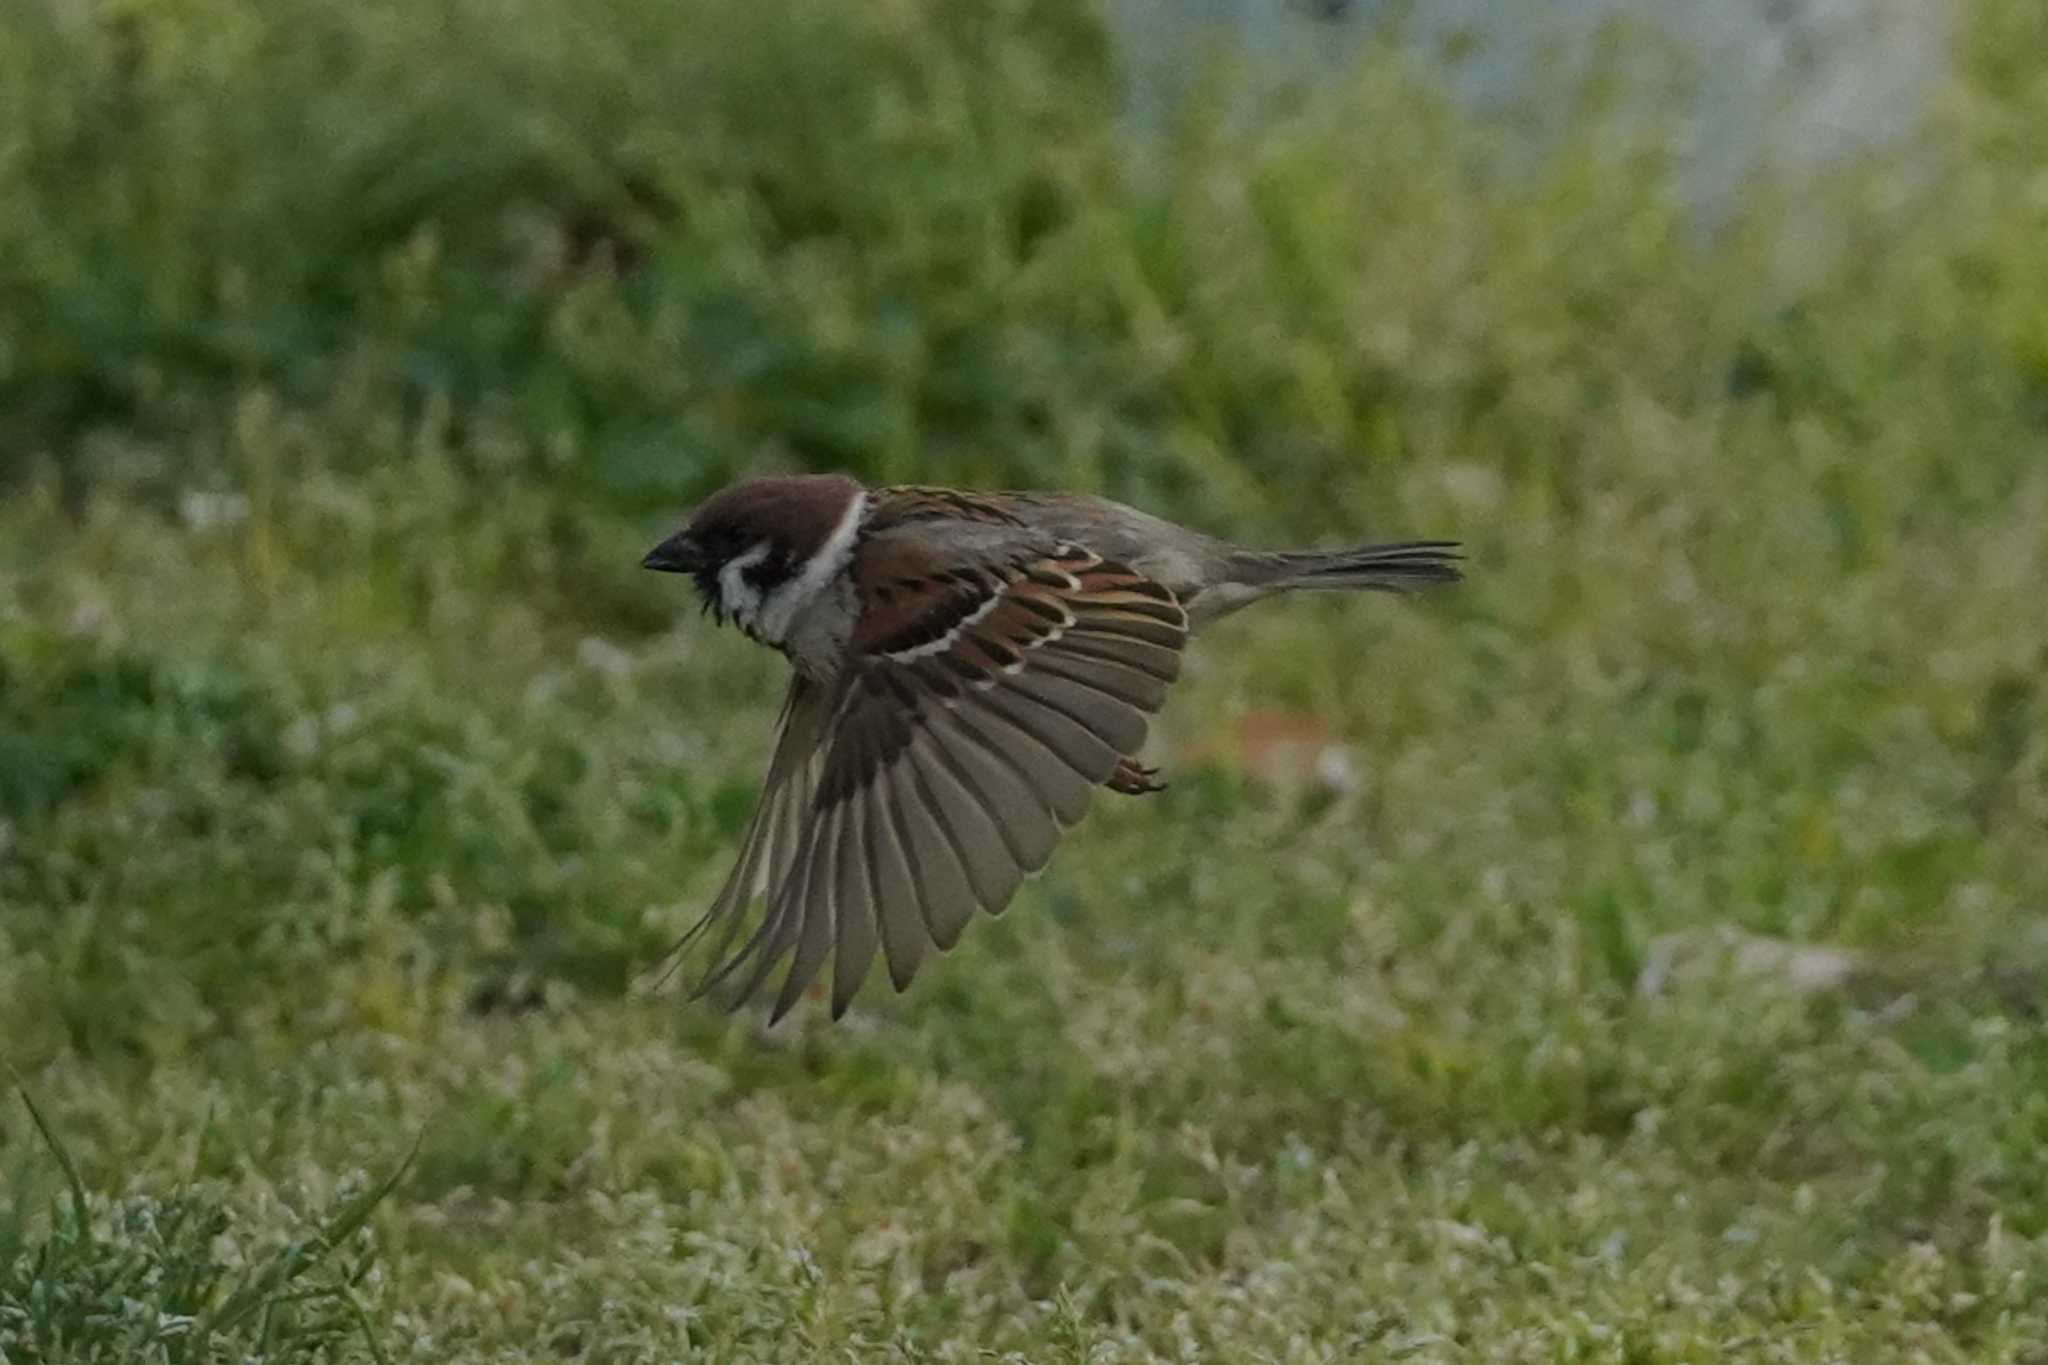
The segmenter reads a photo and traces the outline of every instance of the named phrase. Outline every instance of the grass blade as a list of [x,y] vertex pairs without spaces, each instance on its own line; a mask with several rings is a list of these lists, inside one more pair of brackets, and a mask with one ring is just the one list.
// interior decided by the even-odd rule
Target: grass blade
[[415,1162],[424,1137],[420,1134],[404,1158],[386,1177],[365,1189],[343,1207],[310,1239],[294,1242],[279,1251],[262,1272],[208,1314],[202,1325],[205,1332],[228,1331],[253,1313],[264,1309],[277,1300],[284,1287],[313,1267],[365,1225],[373,1212],[400,1184]]
[[35,1126],[51,1149],[67,1183],[77,1232],[81,1241],[90,1245],[93,1239],[90,1214],[85,1188],[77,1168],[70,1155],[34,1101],[25,1085],[19,1085],[19,1092]]

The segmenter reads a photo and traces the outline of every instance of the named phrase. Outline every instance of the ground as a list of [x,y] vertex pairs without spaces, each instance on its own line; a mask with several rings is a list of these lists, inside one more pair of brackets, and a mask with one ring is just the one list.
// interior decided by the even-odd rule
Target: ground
[[[28,1360],[2048,1360],[2048,857],[2048,256],[2042,255],[2048,32],[2030,5],[1978,5],[1939,166],[1906,202],[1882,177],[1834,186],[1850,248],[1821,282],[1774,277],[1769,207],[1711,233],[1667,208],[1653,152],[1599,138],[1517,175],[1393,66],[1319,99],[1185,130],[1155,183],[1127,182],[1093,40],[1057,6],[831,8],[781,0],[755,22],[611,0],[589,30],[538,0],[501,25],[476,12],[144,0],[92,24],[0,18],[0,53],[34,51],[0,141],[0,946],[0,1358]],[[776,1029],[684,1001],[658,968],[722,875],[754,796],[783,674],[775,657],[698,617],[683,584],[635,566],[691,499],[749,467],[847,467],[868,477],[1092,487],[1260,544],[1444,534],[1469,545],[1469,582],[1420,597],[1288,600],[1202,636],[1156,737],[1165,794],[1102,798],[1044,875],[897,998],[878,977],[837,1027],[815,1001]],[[664,80],[724,25],[720,80],[686,95]]]

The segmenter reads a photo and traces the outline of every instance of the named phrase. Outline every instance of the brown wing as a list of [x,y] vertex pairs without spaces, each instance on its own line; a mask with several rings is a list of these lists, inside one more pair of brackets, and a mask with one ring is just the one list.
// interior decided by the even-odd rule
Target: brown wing
[[1021,529],[1027,525],[1009,506],[1017,495],[992,495],[968,490],[922,485],[891,485],[870,491],[870,509],[865,526],[871,535],[882,534],[895,527],[917,522],[975,523]]
[[[747,905],[776,886],[801,847],[825,759],[835,701],[833,690],[797,675],[786,694],[778,726],[778,737],[759,803],[744,834],[738,859],[710,907],[670,950],[669,959],[679,963],[682,953],[709,928],[722,926],[712,958],[715,965],[735,962],[732,946],[744,922]],[[697,996],[712,988],[731,968],[715,966],[692,992]]]
[[779,1020],[831,958],[834,1018],[846,1010],[879,948],[898,991],[907,986],[930,947],[952,948],[978,906],[993,914],[1003,910],[1023,879],[1046,865],[1061,830],[1083,817],[1095,787],[1109,781],[1144,740],[1148,721],[1178,673],[1188,617],[1172,593],[1135,572],[1074,545],[961,567],[912,542],[880,542],[855,577],[866,585],[849,668],[841,680],[816,792],[790,862],[774,882],[765,917],[747,943],[713,972],[713,981],[752,961],[742,1000],[753,994],[785,955],[792,959],[772,1011]]

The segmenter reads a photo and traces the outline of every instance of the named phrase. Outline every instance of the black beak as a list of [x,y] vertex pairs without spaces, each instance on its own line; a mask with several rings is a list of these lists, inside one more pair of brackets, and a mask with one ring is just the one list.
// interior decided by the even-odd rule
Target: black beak
[[695,574],[707,566],[699,546],[684,532],[678,532],[649,551],[642,560],[642,567],[664,572]]

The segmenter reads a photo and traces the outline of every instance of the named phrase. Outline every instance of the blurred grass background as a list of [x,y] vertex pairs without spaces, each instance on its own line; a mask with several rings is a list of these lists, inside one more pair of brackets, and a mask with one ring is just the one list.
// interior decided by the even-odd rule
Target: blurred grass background
[[[2029,0],[1976,0],[1916,195],[1852,168],[1830,190],[1848,248],[1821,278],[1786,284],[1771,193],[1711,233],[1674,205],[1656,138],[1616,138],[1593,99],[1553,158],[1503,174],[1499,140],[1391,55],[1307,96],[1195,100],[1145,178],[1128,175],[1112,53],[1076,0],[700,1],[72,0],[0,6],[0,1044],[89,1186],[84,1233],[26,1110],[0,1116],[0,1350],[30,1360],[369,1359],[1021,1359],[2040,1360],[2048,1357],[2048,917],[2048,13]],[[1164,725],[1165,797],[1101,803],[1045,877],[900,1000],[873,987],[845,1026],[805,1017],[769,1036],[648,990],[645,974],[719,879],[754,795],[781,667],[636,566],[639,552],[702,492],[763,467],[1104,491],[1248,541],[1452,534],[1472,547],[1471,582],[1417,603],[1300,602],[1232,620],[1200,649]],[[198,1341],[189,1323],[406,1156],[419,1156],[331,1283]],[[1235,717],[1275,712],[1320,726],[1351,760],[1346,782],[1274,783],[1233,744]]]

